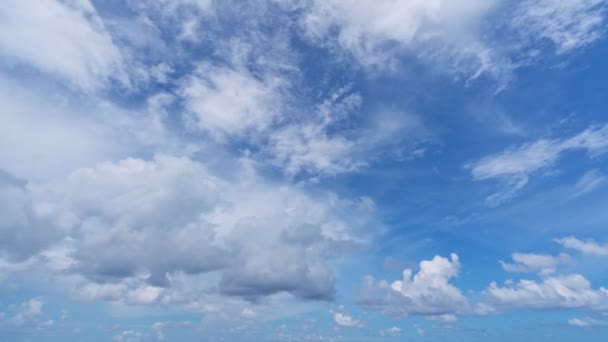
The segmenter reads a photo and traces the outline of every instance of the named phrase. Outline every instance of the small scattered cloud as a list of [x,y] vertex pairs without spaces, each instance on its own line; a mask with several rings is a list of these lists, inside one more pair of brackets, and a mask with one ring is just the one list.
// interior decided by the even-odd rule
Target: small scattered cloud
[[556,270],[557,266],[566,261],[569,260],[569,256],[565,254],[561,254],[558,256],[547,255],[543,254],[525,253],[514,253],[511,255],[512,259],[512,263],[508,263],[501,260],[500,262],[504,270],[508,272],[537,272],[542,275],[546,275],[554,273]]
[[601,245],[594,241],[589,239],[587,240],[581,240],[575,237],[571,236],[569,237],[559,238],[555,239],[555,242],[559,243],[565,248],[577,251],[583,254],[593,256],[599,256],[603,257],[608,256],[608,244]]
[[245,307],[241,312],[241,316],[246,319],[252,319],[256,318],[257,315],[255,311],[252,309],[248,307]]
[[337,325],[341,327],[352,328],[359,328],[364,327],[364,324],[360,321],[353,318],[350,314],[342,312],[337,312],[333,314],[333,316],[334,320]]
[[380,335],[383,336],[392,337],[396,337],[401,336],[402,332],[402,329],[394,326],[380,331]]
[[596,190],[600,187],[605,183],[607,177],[603,173],[598,170],[590,170],[585,173],[578,181],[575,186],[575,190],[574,197],[579,197],[592,192]]
[[600,320],[589,317],[581,317],[579,318],[572,318],[568,320],[568,324],[572,326],[583,328],[600,327],[608,327],[608,321]]

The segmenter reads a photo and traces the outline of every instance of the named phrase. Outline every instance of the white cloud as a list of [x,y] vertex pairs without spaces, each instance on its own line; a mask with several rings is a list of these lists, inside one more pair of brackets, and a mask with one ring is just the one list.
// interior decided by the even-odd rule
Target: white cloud
[[340,48],[346,50],[362,64],[385,68],[394,64],[397,58],[404,53],[413,53],[432,63],[450,63],[454,70],[463,71],[470,76],[496,68],[488,57],[492,53],[478,37],[478,26],[495,5],[496,1],[470,1],[458,4],[447,1],[420,1],[386,0],[371,2],[333,0],[329,1],[312,0],[306,5],[307,12],[303,20],[306,34],[314,39],[337,44]]
[[606,12],[605,0],[578,0],[564,1],[542,0],[526,0],[518,3],[516,10],[513,15],[512,24],[525,38],[531,40],[531,44],[538,44],[539,41],[548,40],[555,46],[557,53],[561,54],[586,47],[601,38],[604,33],[604,23]]
[[512,309],[580,309],[604,311],[608,308],[608,290],[602,287],[596,290],[591,287],[591,283],[583,276],[579,274],[568,275],[543,278],[541,282],[526,279],[520,280],[517,283],[507,282],[503,288],[493,282],[484,292],[489,302],[499,308]]
[[554,273],[558,265],[568,259],[568,256],[564,254],[557,256],[529,253],[513,253],[511,256],[513,261],[511,264],[500,260],[500,262],[504,270],[508,272],[537,272],[543,275],[546,275]]
[[333,175],[357,171],[366,167],[382,157],[403,159],[419,157],[415,154],[417,145],[429,139],[429,134],[423,122],[414,114],[384,109],[379,109],[369,113],[371,118],[354,129],[344,129],[354,123],[349,121],[359,114],[363,99],[359,94],[349,91],[348,87],[343,87],[331,92],[326,99],[314,108],[305,121],[287,125],[276,130],[270,135],[267,152],[276,163],[281,166],[286,174],[292,176],[303,172],[315,175]]
[[222,139],[222,135],[237,136],[246,134],[251,131],[255,133],[261,133],[269,130],[282,113],[284,97],[281,93],[285,83],[281,78],[268,74],[256,76],[251,73],[245,68],[235,68],[202,64],[193,75],[186,79],[180,91],[180,95],[184,98],[186,107],[193,115],[188,119],[192,128],[204,130]]
[[380,331],[380,335],[382,336],[386,336],[395,337],[401,336],[402,331],[401,328],[397,327],[392,327]]
[[512,197],[527,184],[531,175],[545,169],[552,167],[566,151],[583,150],[591,156],[595,156],[605,153],[608,146],[608,125],[600,125],[591,127],[569,138],[548,140],[543,139],[517,147],[513,147],[497,154],[488,156],[472,163],[466,164],[465,168],[469,169],[474,179],[479,180],[497,179],[503,182],[504,186],[503,190],[488,197],[486,202],[490,205],[496,205]]
[[161,322],[155,322],[152,326],[152,330],[154,331],[156,338],[156,340],[161,341],[165,341],[164,329],[166,324],[167,323]]
[[143,333],[134,331],[132,330],[126,330],[117,335],[113,337],[112,341],[117,342],[140,342],[145,340],[145,337]]
[[241,312],[241,316],[246,319],[254,319],[256,316],[256,312],[252,309],[248,307],[245,307]]
[[304,171],[323,174],[336,174],[355,170],[366,163],[355,155],[358,147],[358,143],[342,134],[330,134],[329,131],[351,117],[351,115],[360,109],[362,99],[359,94],[350,92],[348,87],[342,87],[330,93],[327,98],[314,108],[307,119],[302,123],[294,123],[278,129],[270,136],[268,150],[278,164],[282,166],[287,174],[294,175]]
[[365,307],[392,315],[419,315],[430,316],[451,315],[468,311],[469,307],[468,301],[461,291],[448,281],[457,276],[460,271],[460,263],[457,254],[451,254],[451,259],[437,256],[430,260],[420,261],[419,270],[415,275],[413,269],[404,269],[403,274],[403,279],[389,284],[385,281],[377,282],[370,277],[366,278],[362,295],[359,301]]
[[346,313],[339,312],[335,312],[333,316],[335,323],[341,327],[345,327],[352,328],[354,327],[359,328],[364,326],[362,322],[353,318],[353,317]]
[[608,244],[601,245],[596,242],[592,240],[581,240],[575,237],[572,236],[568,237],[555,239],[556,242],[560,244],[565,248],[575,250],[582,253],[586,255],[599,256],[608,256]]
[[124,71],[124,60],[119,49],[115,46],[110,36],[106,31],[92,4],[88,1],[66,2],[55,0],[42,0],[33,2],[14,0],[6,0],[0,10],[0,56],[5,62],[26,64],[46,73],[56,76],[87,91],[95,90],[102,87],[111,79],[116,79],[128,86],[129,80]]
[[4,171],[31,182],[44,182],[64,176],[78,168],[93,166],[104,160],[118,160],[129,156],[152,151],[159,153],[187,154],[190,145],[187,139],[178,138],[166,126],[168,114],[166,108],[173,101],[173,97],[163,93],[151,95],[143,106],[135,110],[127,110],[106,100],[101,100],[95,97],[82,97],[59,89],[29,84],[25,81],[0,75],[0,100],[2,104],[0,115],[0,163]]
[[585,173],[579,180],[575,186],[575,191],[574,196],[577,197],[590,193],[594,191],[604,184],[606,180],[606,176],[598,170],[590,170]]
[[[101,158],[111,158],[120,154],[120,147],[116,137],[108,127],[92,113],[92,109],[73,104],[59,96],[53,97],[35,89],[0,76],[0,100],[2,104],[2,110],[0,114],[0,163],[5,171],[30,180],[45,179],[70,172],[75,168],[94,163]],[[53,90],[45,90],[52,95]],[[89,115],[83,116],[86,111]]]
[[[328,299],[334,296],[334,274],[328,262],[364,241],[364,236],[354,235],[367,221],[370,214],[369,200],[345,201],[332,194],[310,195],[291,186],[266,184],[244,162],[233,166],[234,179],[217,176],[198,162],[187,158],[157,156],[154,160],[127,159],[117,163],[107,162],[96,167],[75,171],[69,177],[46,184],[31,185],[29,189],[32,201],[42,208],[44,222],[68,218],[67,225],[56,233],[56,240],[66,235],[70,238],[61,253],[45,254],[63,259],[59,271],[69,270],[83,276],[87,280],[76,287],[76,297],[88,300],[120,301],[129,304],[146,304],[168,299],[176,293],[167,293],[174,279],[181,274],[189,275],[210,274],[202,290],[251,300],[279,293],[287,293],[300,298]],[[23,258],[40,252],[54,240],[35,233],[36,225],[28,224],[22,226],[8,225],[3,233],[5,237],[18,233],[41,238],[40,244],[20,238],[23,246],[11,246],[8,251]]]
[[163,292],[162,288],[154,286],[149,286],[145,285],[147,286],[142,286],[131,291],[127,295],[126,299],[128,303],[139,304],[149,304],[157,302],[160,298]]
[[31,325],[42,324],[44,302],[39,298],[32,298],[18,305],[13,305],[9,306],[10,315],[5,317],[1,312],[0,315],[0,328],[5,325],[16,327],[33,326]]
[[431,316],[427,316],[427,319],[435,321],[446,322],[453,322],[458,321],[458,316],[457,316],[453,314],[443,314],[441,315]]
[[581,317],[579,318],[573,318],[568,320],[568,324],[572,326],[584,328],[595,327],[604,327],[608,326],[608,321],[605,321],[596,319],[589,317]]

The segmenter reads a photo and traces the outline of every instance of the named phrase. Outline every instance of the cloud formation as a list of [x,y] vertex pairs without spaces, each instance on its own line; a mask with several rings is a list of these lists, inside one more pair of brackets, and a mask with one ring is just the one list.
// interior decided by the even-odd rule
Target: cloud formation
[[535,43],[547,40],[553,44],[557,53],[562,54],[578,49],[584,48],[601,38],[604,33],[603,23],[605,19],[607,7],[603,0],[585,0],[563,1],[558,2],[549,0],[525,0],[518,4],[511,24],[525,37]]
[[497,154],[488,156],[474,162],[466,164],[465,168],[469,170],[474,179],[479,181],[493,179],[501,181],[504,189],[487,197],[486,202],[490,205],[496,205],[515,196],[528,182],[532,175],[555,165],[563,153],[570,151],[583,151],[592,157],[604,154],[608,146],[608,125],[596,125],[589,128],[569,138],[555,139],[542,139],[516,147],[512,147]]
[[597,256],[608,256],[608,244],[604,245],[601,245],[596,242],[592,240],[581,240],[575,237],[571,236],[567,237],[555,239],[555,241],[563,246],[564,248],[574,250],[586,255]]
[[[201,164],[193,160],[160,155],[151,160],[128,159],[115,163],[108,162],[92,168],[78,170],[66,178],[44,185],[33,185],[26,189],[12,189],[6,203],[18,205],[31,212],[29,220],[43,220],[46,236],[36,231],[37,225],[27,222],[17,225],[5,220],[4,236],[16,236],[1,247],[11,257],[28,258],[69,236],[69,270],[84,275],[91,283],[82,289],[83,296],[90,299],[124,300],[128,303],[149,303],[159,301],[164,288],[170,286],[171,275],[181,272],[188,274],[219,272],[218,290],[221,294],[249,299],[285,292],[301,298],[331,299],[334,292],[334,275],[326,261],[340,255],[364,241],[350,233],[366,220],[369,208],[366,203],[344,201],[329,194],[313,198],[290,186],[278,187],[262,183],[253,174],[239,173],[241,181],[235,183],[214,175]],[[16,202],[14,196],[22,196],[23,203]],[[49,223],[55,223],[56,230],[49,229]],[[10,210],[11,215],[18,214],[18,210]],[[49,236],[54,230],[55,240]]]
[[528,253],[513,253],[511,256],[513,261],[511,264],[500,260],[500,262],[504,270],[508,272],[537,272],[544,275],[554,273],[558,265],[568,259],[568,255],[562,254],[556,257],[551,255]]
[[406,315],[440,316],[447,314],[454,314],[469,311],[469,302],[460,290],[448,281],[460,273],[460,264],[458,256],[452,253],[450,259],[435,255],[434,259],[421,261],[419,265],[419,271],[414,274],[413,269],[404,269],[403,274],[403,280],[398,280],[391,283],[384,281],[377,281],[369,276],[365,280],[361,296],[359,300],[362,305],[371,310],[376,310],[391,315]]
[[512,309],[580,309],[602,311],[608,309],[608,290],[601,286],[599,289],[593,289],[590,282],[583,276],[579,274],[571,274],[562,276],[548,277],[543,279],[539,282],[533,280],[523,279],[515,283],[509,281],[502,287],[493,282],[484,292],[491,303],[499,308]]
[[125,61],[120,50],[113,42],[95,8],[88,0],[66,2],[54,0],[41,0],[34,6],[27,2],[9,0],[0,10],[0,15],[3,19],[0,24],[0,56],[12,63],[25,63],[34,67],[42,72],[56,76],[71,85],[81,88],[86,91],[93,91],[103,87],[111,80],[115,80],[127,87],[130,81],[125,70]]

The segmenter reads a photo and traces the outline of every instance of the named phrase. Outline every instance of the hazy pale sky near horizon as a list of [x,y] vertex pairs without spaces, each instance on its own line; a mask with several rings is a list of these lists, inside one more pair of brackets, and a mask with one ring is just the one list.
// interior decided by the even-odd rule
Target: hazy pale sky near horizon
[[8,341],[433,341],[606,341],[608,337],[608,66],[608,2],[604,0],[249,0],[2,0],[0,6],[0,341]]

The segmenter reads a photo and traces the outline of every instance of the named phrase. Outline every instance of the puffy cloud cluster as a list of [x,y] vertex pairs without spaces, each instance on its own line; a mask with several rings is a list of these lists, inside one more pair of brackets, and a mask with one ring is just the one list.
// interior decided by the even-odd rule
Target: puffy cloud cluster
[[[608,291],[605,287],[593,288],[590,281],[582,275],[577,273],[565,274],[557,274],[559,266],[572,261],[569,255],[562,253],[557,256],[528,253],[512,253],[513,263],[500,262],[506,272],[537,272],[541,280],[522,279],[515,281],[509,279],[501,287],[494,281],[483,292],[486,301],[479,304],[479,308],[486,313],[491,313],[497,310],[518,309],[578,309],[605,312],[608,308]],[[579,251],[583,254],[597,256],[604,256],[608,255],[602,253],[604,247],[592,240],[583,241],[573,236],[554,240],[565,248]]]
[[338,326],[343,327],[350,327],[348,328],[357,327],[363,327],[363,323],[358,320],[354,319],[353,317],[348,314],[340,312],[336,312],[333,316],[335,322]]
[[413,269],[404,269],[403,274],[403,280],[394,281],[391,285],[385,281],[377,281],[370,277],[366,278],[360,299],[360,303],[366,308],[379,311],[391,315],[415,315],[434,316],[438,317],[444,315],[470,311],[468,300],[458,288],[451,284],[449,280],[457,276],[460,271],[460,263],[457,254],[451,254],[450,259],[435,255],[434,259],[421,261],[419,265],[419,271],[414,274]]
[[582,309],[603,311],[608,309],[608,290],[602,287],[598,289],[593,289],[590,282],[583,276],[579,274],[571,274],[562,276],[548,277],[543,279],[539,282],[532,280],[523,279],[516,282],[508,282],[502,287],[494,282],[484,291],[490,302],[498,307],[508,309],[515,309],[519,308],[530,309]]
[[352,234],[365,223],[369,214],[368,200],[349,202],[324,193],[313,197],[293,187],[266,184],[244,168],[234,179],[221,179],[195,160],[160,155],[151,160],[127,159],[116,163],[106,162],[96,167],[78,170],[67,177],[50,183],[6,188],[2,207],[11,209],[3,227],[3,236],[13,237],[1,246],[4,254],[13,258],[28,258],[55,244],[68,246],[64,250],[64,272],[77,272],[90,281],[78,291],[83,299],[123,300],[128,303],[152,303],[161,299],[163,291],[177,274],[215,274],[217,289],[221,294],[249,299],[285,292],[301,298],[328,299],[333,297],[334,275],[327,262],[363,241]]
[[[364,281],[359,302],[366,309],[378,311],[391,316],[424,316],[431,320],[450,322],[456,321],[459,315],[488,315],[510,310],[526,309],[539,310],[563,309],[602,312],[608,311],[608,290],[604,287],[594,288],[587,278],[578,273],[564,274],[557,273],[561,265],[572,262],[571,256],[562,253],[556,256],[530,253],[512,253],[512,262],[499,261],[506,272],[524,272],[537,273],[540,280],[522,279],[516,281],[509,279],[502,286],[493,281],[481,293],[481,298],[476,302],[464,295],[459,288],[450,283],[450,279],[457,277],[461,267],[457,254],[452,254],[450,259],[437,256],[430,260],[421,261],[417,273],[408,268],[403,271],[403,279],[390,283],[383,280],[378,281],[368,275]],[[582,241],[574,237],[554,240],[567,248],[578,250],[588,255],[603,256],[601,246],[592,240]],[[585,326],[585,320],[575,319],[571,325]]]

